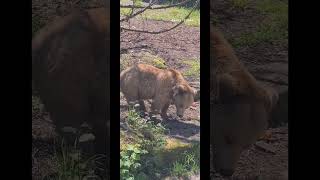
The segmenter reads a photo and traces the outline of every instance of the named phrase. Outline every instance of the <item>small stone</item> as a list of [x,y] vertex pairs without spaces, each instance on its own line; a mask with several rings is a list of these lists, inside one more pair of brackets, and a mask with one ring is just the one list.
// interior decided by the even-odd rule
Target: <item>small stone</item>
[[135,104],[134,106],[135,110],[139,110],[140,108],[140,104]]
[[156,115],[152,115],[151,118],[151,120],[156,121],[157,120],[157,116]]
[[146,121],[150,121],[151,120],[149,116],[146,116],[145,119]]

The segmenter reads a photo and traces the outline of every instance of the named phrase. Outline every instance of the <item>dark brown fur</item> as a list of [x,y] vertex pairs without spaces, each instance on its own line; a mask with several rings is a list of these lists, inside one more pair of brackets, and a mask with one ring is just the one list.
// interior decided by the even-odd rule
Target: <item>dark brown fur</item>
[[225,39],[221,33],[211,25],[210,32],[210,50],[211,48],[210,61],[211,72],[210,79],[210,98],[211,104],[210,108],[211,130],[211,144],[213,147],[214,163],[215,169],[225,175],[232,175],[235,169],[236,164],[239,159],[241,152],[255,142],[257,138],[261,136],[268,125],[269,114],[276,103],[278,98],[277,93],[272,89],[261,86],[238,59],[229,43]]
[[87,10],[76,10],[65,17],[58,18],[38,32],[32,41],[32,75],[35,86],[39,92],[40,96],[56,126],[56,130],[61,134],[61,129],[68,126],[79,128],[82,123],[86,121],[92,124],[96,138],[96,149],[97,153],[109,154],[109,111],[110,107],[109,96],[110,92],[109,83],[109,59],[109,36],[109,10],[102,8]]

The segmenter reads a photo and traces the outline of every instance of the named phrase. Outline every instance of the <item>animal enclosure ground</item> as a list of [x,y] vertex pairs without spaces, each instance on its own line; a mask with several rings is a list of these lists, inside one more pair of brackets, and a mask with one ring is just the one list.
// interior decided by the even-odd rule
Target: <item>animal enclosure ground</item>
[[[179,70],[184,76],[191,86],[198,90],[200,89],[200,31],[199,24],[193,24],[186,23],[171,31],[159,34],[149,34],[123,31],[121,34],[121,47],[120,70],[124,70],[125,68],[137,63],[143,63],[150,64],[162,69],[171,68]],[[192,179],[199,179],[200,153],[200,103],[196,102],[193,106],[186,110],[183,120],[177,118],[174,105],[170,106],[168,112],[169,119],[161,121],[161,126],[165,129],[160,135],[165,144],[158,149],[142,156],[143,161],[138,163],[144,168],[136,168],[138,172],[136,172],[135,177],[141,178],[141,176],[147,179],[174,179],[178,177]],[[132,134],[126,127],[132,116],[128,110],[127,103],[120,92],[120,102],[121,137],[121,146],[125,146],[121,150],[121,152],[127,152],[126,146],[140,144],[136,142],[150,138],[148,133],[137,131],[145,135],[140,138]],[[157,31],[169,28],[178,23],[170,21],[170,19],[179,19],[184,14],[173,15],[169,13],[170,17],[161,15],[154,16],[149,14],[149,18],[135,18],[130,20],[130,27],[144,28],[150,31]],[[199,23],[199,10],[197,15],[192,17]],[[150,103],[146,102],[147,112],[150,108]],[[163,12],[172,12],[176,10],[166,10]],[[176,9],[177,13],[182,10]],[[184,9],[183,11],[189,10],[191,9]],[[157,119],[161,119],[159,115]],[[145,162],[150,162],[150,165]]]
[[[242,1],[248,3],[240,3],[236,0],[215,0],[214,11],[214,21],[235,47],[236,53],[252,74],[266,84],[274,87],[280,92],[288,89],[288,70],[287,18],[287,1],[274,0]],[[193,86],[199,89],[199,85],[200,34],[199,27],[182,25],[178,28],[167,33],[156,35],[131,33],[127,32],[122,34],[121,51],[121,69],[136,62],[147,62],[159,67],[173,67],[184,73]],[[278,127],[270,129],[270,136],[260,141],[268,144],[267,148],[261,148],[259,144],[255,145],[241,156],[237,171],[232,179],[241,179],[245,177],[253,179],[279,179],[287,176],[288,164],[288,128],[285,124]],[[57,171],[58,164],[54,156],[54,127],[48,114],[40,110],[41,105],[36,95],[33,95],[32,124],[32,175],[35,180],[40,179]],[[169,158],[186,151],[193,155],[192,150],[197,147],[189,144],[198,145],[200,138],[199,134],[200,124],[200,103],[186,111],[185,121],[174,119],[168,121],[163,124],[169,131],[164,134],[167,141],[167,151],[161,157],[170,157],[156,160],[165,164],[177,162],[170,173],[174,174],[183,171],[183,161]],[[71,9],[61,0],[46,1],[32,0],[32,29],[33,35],[41,27],[51,21],[55,16],[67,14]],[[170,27],[175,23],[170,22],[150,20],[146,21],[133,20],[131,25],[148,27],[153,30]],[[79,6],[83,8],[101,7],[103,3],[98,1],[80,1]],[[121,123],[128,117],[128,111],[123,97],[120,101],[121,105]],[[174,118],[175,110],[172,106],[169,110],[169,115]],[[263,28],[265,24],[271,24],[271,27]],[[215,179],[226,179],[216,175]],[[196,179],[200,177],[195,175],[190,177]]]
[[[236,54],[254,76],[262,83],[275,88],[279,92],[288,91],[288,1],[274,0],[259,0],[255,1],[247,0],[213,0],[212,22],[220,29],[235,48]],[[235,173],[231,179],[288,179],[288,129],[287,122],[278,123],[275,128],[269,128],[267,137],[259,141],[254,145],[248,151],[243,153],[239,162]],[[213,179],[228,179],[212,173]]]

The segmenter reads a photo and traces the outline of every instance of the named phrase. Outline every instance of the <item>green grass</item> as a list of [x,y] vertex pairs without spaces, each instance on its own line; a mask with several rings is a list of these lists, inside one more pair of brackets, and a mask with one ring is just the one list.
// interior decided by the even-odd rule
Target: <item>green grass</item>
[[152,65],[158,68],[162,69],[166,69],[167,67],[165,64],[165,62],[162,58],[158,57],[156,57],[156,58],[152,60]]
[[122,4],[125,4],[130,2],[134,2],[134,4],[138,6],[142,6],[142,0],[120,0],[121,5]]
[[236,47],[247,46],[253,46],[257,44],[262,42],[269,43],[285,42],[288,38],[288,4],[278,0],[261,0],[257,2],[256,8],[259,12],[265,16],[264,21],[262,21],[255,32],[242,34],[240,37],[231,40],[232,45]]
[[152,121],[147,122],[142,118],[139,115],[135,110],[129,110],[126,120],[130,128],[134,133],[130,135],[124,132],[125,131],[120,131],[120,140],[121,144],[120,151],[120,167],[121,179],[148,179],[154,176],[154,173],[149,173],[150,171],[155,172],[161,169],[148,168],[151,160],[150,156],[153,157],[155,152],[163,148],[165,144],[164,135],[166,129],[160,124],[156,124]]
[[131,1],[132,0],[120,0],[121,3],[127,3]]
[[184,61],[182,62],[188,65],[188,69],[184,72],[183,73],[184,76],[189,76],[199,78],[200,76],[200,61],[198,60],[186,60],[188,61]]
[[52,180],[63,180],[67,179],[80,180],[84,178],[85,177],[97,177],[94,173],[95,162],[100,159],[105,157],[102,156],[104,155],[96,155],[86,159],[82,157],[79,150],[75,144],[74,147],[72,147],[66,148],[66,147],[62,141],[61,148],[61,152],[56,150],[53,157],[53,161],[56,165],[56,168],[55,173],[45,177],[45,179]]
[[[174,7],[176,8],[171,8],[164,10],[148,10],[141,16],[147,19],[154,20],[158,20],[175,22],[179,22],[188,15],[191,9],[180,7]],[[190,16],[185,22],[186,25],[193,26],[200,26],[200,11],[198,10],[194,10]]]
[[[126,120],[131,129],[136,133],[133,134],[120,130],[121,157],[120,161],[121,165],[120,169],[122,179],[136,179],[140,180],[149,179],[160,179],[167,176],[183,177],[198,173],[199,169],[200,157],[199,144],[193,145],[189,143],[185,143],[173,138],[168,138],[165,134],[167,130],[160,124],[156,124],[151,121],[146,122],[143,118],[141,118],[137,112],[133,110],[129,110]],[[146,138],[145,134],[151,134],[154,136],[152,139]]]
[[[141,19],[155,20],[168,21],[175,22],[179,22],[187,16],[191,10],[192,9],[181,7],[174,7],[172,8],[167,9],[151,10],[146,10],[145,12],[138,16]],[[195,26],[199,27],[200,25],[200,11],[198,10],[194,10],[187,20],[185,22],[186,25],[191,26]],[[120,10],[120,14],[122,15],[126,15],[130,14],[131,10],[127,8],[121,8]]]
[[[160,57],[152,54],[148,52],[142,52],[137,55],[140,57],[139,60],[140,63],[144,63],[147,64],[152,65],[160,69],[165,69],[167,68],[166,61]],[[131,54],[122,54],[120,58],[120,71],[122,71],[127,68],[137,63],[133,61],[133,58]]]
[[196,145],[192,145],[191,148],[190,148],[186,150],[182,153],[177,161],[173,163],[173,165],[171,169],[171,174],[172,176],[181,177],[186,177],[195,174],[199,173],[200,167],[200,154],[199,150],[200,148],[199,144],[194,144]]
[[131,13],[131,9],[127,8],[120,8],[120,14],[123,15],[129,15]]

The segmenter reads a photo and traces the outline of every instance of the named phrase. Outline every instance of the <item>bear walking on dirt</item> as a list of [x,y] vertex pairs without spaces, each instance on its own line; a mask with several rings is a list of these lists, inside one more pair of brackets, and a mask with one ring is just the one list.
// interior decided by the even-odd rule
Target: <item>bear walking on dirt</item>
[[237,163],[240,157],[241,152],[257,140],[268,126],[268,120],[271,112],[278,100],[278,94],[272,89],[264,87],[257,82],[256,80],[241,63],[236,56],[231,46],[217,29],[211,25],[210,30],[210,66],[211,70],[210,75],[210,121],[211,125],[210,130],[213,160],[215,170],[226,176],[231,176],[235,169]]
[[32,40],[32,76],[35,87],[39,91],[40,97],[49,113],[56,127],[56,131],[61,135],[79,129],[83,122],[87,122],[92,125],[95,138],[95,149],[97,154],[105,154],[109,159],[109,144],[110,104],[109,100],[110,96],[110,76],[109,72],[110,60],[110,46],[109,41],[110,37],[109,12],[109,8],[94,8],[96,9],[82,10],[78,9],[66,16],[58,18],[52,23],[40,30]]
[[188,82],[184,79],[181,73],[176,70],[172,69],[163,70],[146,64],[139,64],[128,68],[121,72],[120,76],[121,90],[125,97],[128,103],[134,101],[138,101],[143,111],[145,111],[145,106],[143,100],[152,99],[151,110],[153,112],[157,111],[161,111],[162,118],[167,118],[167,111],[171,103],[174,103],[176,107],[176,112],[179,117],[183,117],[185,109],[186,109],[193,103],[195,99],[196,92],[193,88],[189,86]]

